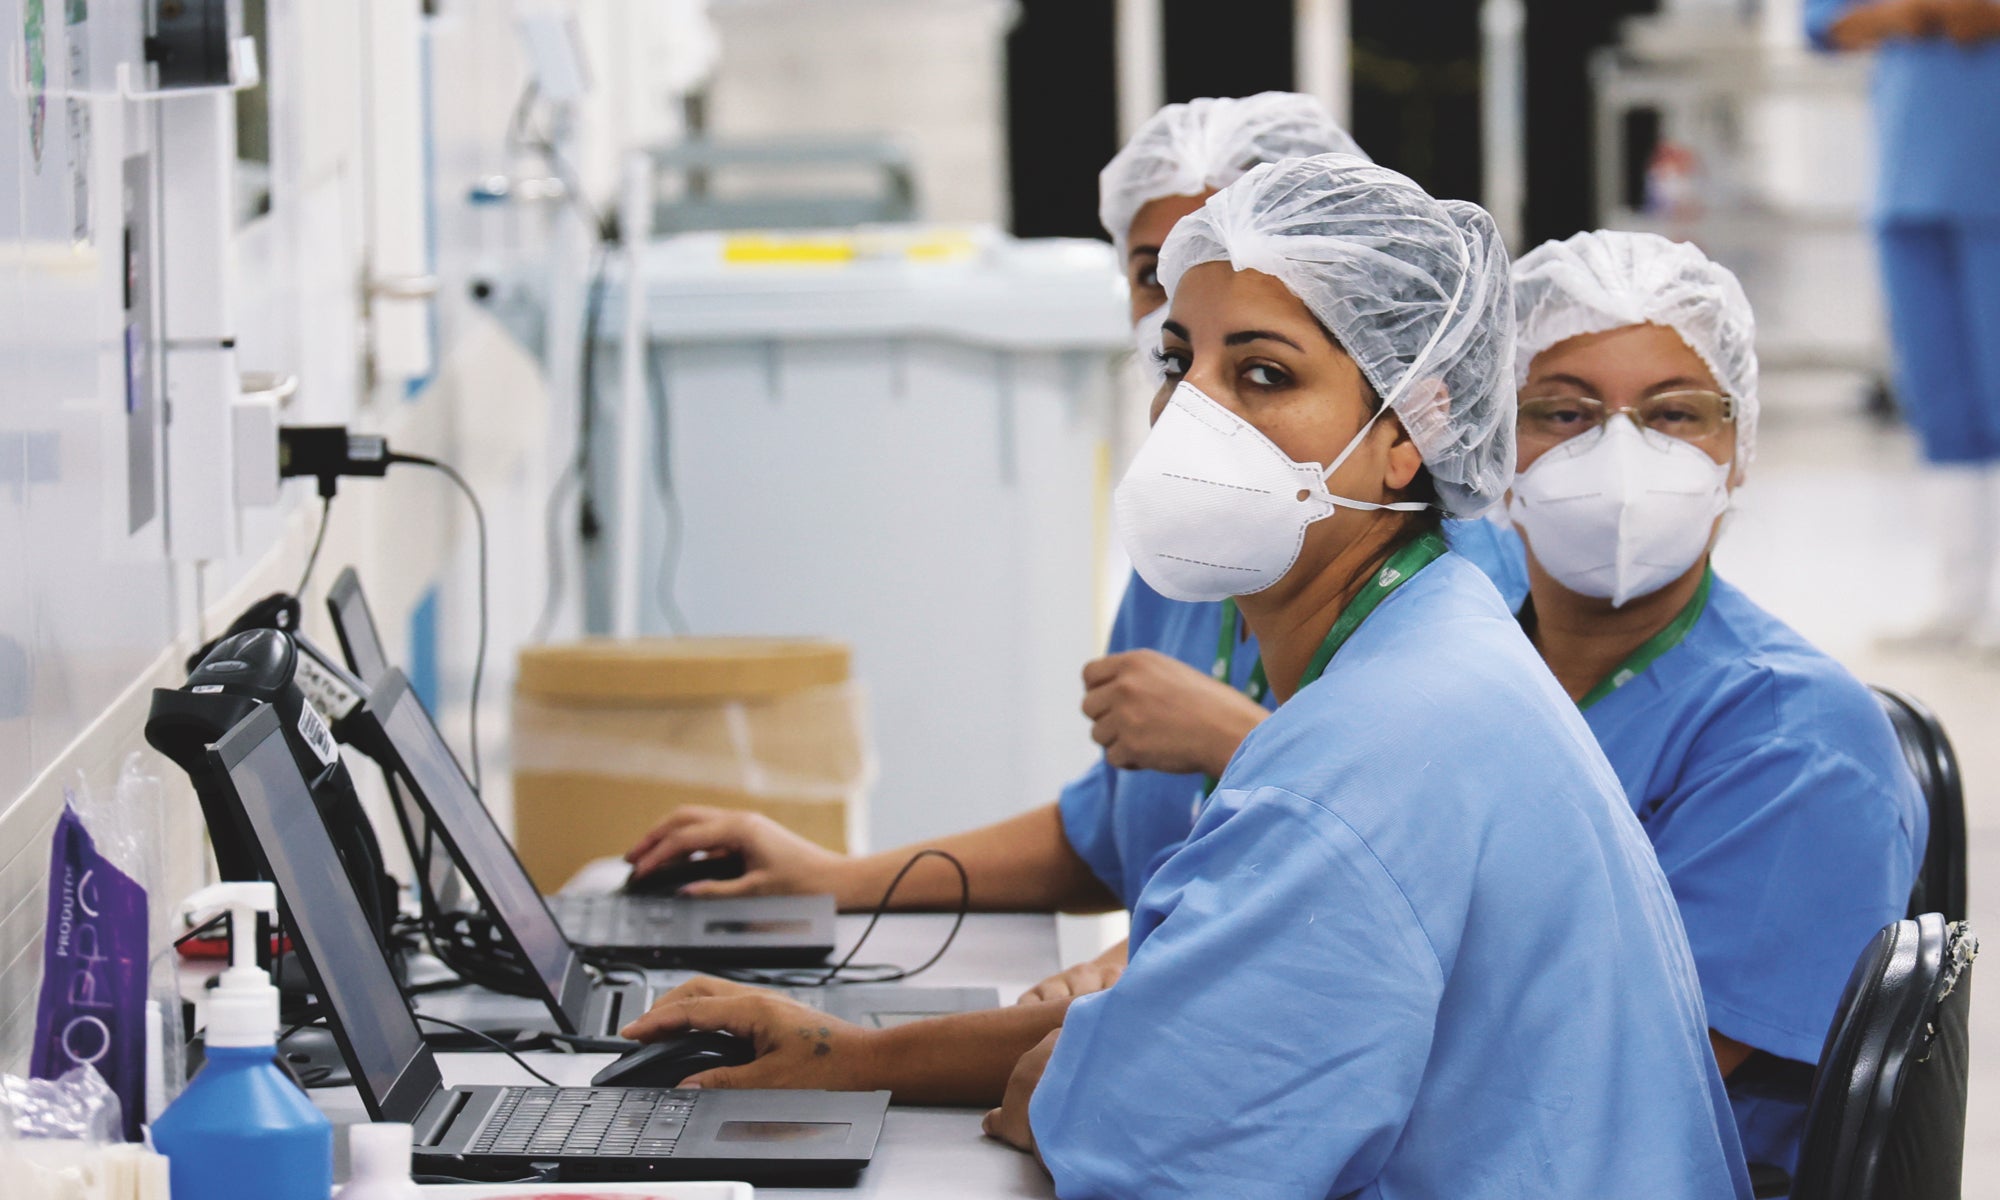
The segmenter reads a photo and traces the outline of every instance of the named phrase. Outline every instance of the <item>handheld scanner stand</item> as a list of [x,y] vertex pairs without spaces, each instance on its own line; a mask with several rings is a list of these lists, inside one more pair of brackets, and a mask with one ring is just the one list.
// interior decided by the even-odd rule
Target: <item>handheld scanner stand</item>
[[156,689],[145,733],[149,743],[188,772],[203,806],[221,877],[228,882],[264,879],[253,837],[210,773],[205,751],[260,705],[271,705],[280,721],[284,739],[303,776],[379,939],[387,946],[396,906],[397,883],[387,875],[380,845],[361,805],[331,732],[297,685],[298,651],[290,636],[276,630],[254,629],[220,640],[179,689]]
[[[209,775],[206,751],[262,704],[277,704],[291,680],[295,650],[281,634],[245,633],[226,638],[215,645],[180,689],[155,689],[145,731],[146,741],[189,774],[201,803],[222,879],[232,881],[254,881],[263,877],[252,834],[219,791],[220,781]],[[298,715],[294,712],[285,723],[289,734]]]

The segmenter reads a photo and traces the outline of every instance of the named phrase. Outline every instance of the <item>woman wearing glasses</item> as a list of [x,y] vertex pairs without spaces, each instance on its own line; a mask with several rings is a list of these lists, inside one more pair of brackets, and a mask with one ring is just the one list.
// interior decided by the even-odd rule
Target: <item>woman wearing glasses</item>
[[[1714,573],[1708,558],[1756,446],[1757,378],[1752,314],[1735,276],[1693,247],[1648,234],[1591,232],[1541,246],[1516,264],[1518,468],[1507,511],[1526,542],[1492,524],[1459,529],[1453,545],[1487,567],[1618,773],[1674,891],[1699,972],[1715,1054],[1726,1078],[1754,1052],[1815,1063],[1854,958],[1878,928],[1904,914],[1927,833],[1926,814],[1880,706],[1855,677]],[[1792,1168],[1803,1118],[1803,1105],[1731,1096],[1749,1160]]]

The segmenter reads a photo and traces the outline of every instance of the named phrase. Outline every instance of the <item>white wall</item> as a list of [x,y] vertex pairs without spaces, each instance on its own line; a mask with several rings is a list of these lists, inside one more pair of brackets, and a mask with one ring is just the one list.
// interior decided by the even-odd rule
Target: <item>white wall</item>
[[[154,108],[113,98],[114,65],[139,62],[138,5],[92,5],[78,90],[111,97],[78,101],[90,124],[89,140],[73,137],[72,109],[58,93],[72,49],[59,2],[44,2],[48,99],[0,105],[0,525],[0,1071],[24,1068],[39,972],[48,836],[68,782],[109,789],[126,755],[143,750],[142,728],[151,688],[179,683],[182,657],[251,599],[295,584],[318,512],[309,484],[289,483],[280,506],[240,513],[240,552],[222,562],[170,562],[164,516],[128,531],[121,254],[121,160],[153,148]],[[460,463],[496,523],[495,636],[487,698],[493,728],[503,712],[511,650],[532,618],[525,579],[540,579],[538,511],[554,444],[542,369],[464,297],[471,264],[524,255],[580,281],[582,261],[551,257],[558,215],[539,208],[492,219],[464,202],[474,180],[495,172],[541,173],[504,150],[501,134],[524,79],[509,0],[452,0],[424,30],[430,65],[428,110],[406,115],[432,127],[427,209],[445,287],[436,305],[437,369],[428,387],[368,378],[363,299],[369,154],[361,118],[367,93],[366,22],[386,1],[270,0],[270,34],[263,56],[271,96],[273,212],[236,232],[228,252],[236,286],[239,366],[299,376],[285,422],[345,422],[390,433],[394,445]],[[465,508],[439,477],[400,467],[387,480],[344,483],[308,604],[315,628],[320,590],[346,562],[360,568],[395,653],[406,654],[410,612],[434,588],[441,594],[440,675],[447,725],[461,721],[472,656],[473,551]],[[147,750],[181,829],[199,820],[183,777]],[[23,0],[0,0],[0,53],[25,62]],[[576,4],[594,41],[616,42],[603,23],[632,17],[633,2]],[[205,868],[191,842],[170,863],[175,891],[193,886]]]

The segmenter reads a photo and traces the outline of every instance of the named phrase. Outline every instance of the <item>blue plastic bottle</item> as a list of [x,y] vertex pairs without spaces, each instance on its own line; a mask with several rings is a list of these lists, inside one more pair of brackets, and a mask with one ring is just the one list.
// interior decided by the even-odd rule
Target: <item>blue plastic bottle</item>
[[190,907],[231,909],[232,964],[207,1000],[206,1064],[151,1126],[154,1147],[169,1158],[172,1195],[178,1200],[329,1200],[332,1190],[332,1129],[329,1121],[275,1061],[279,994],[255,963],[253,939],[243,932],[256,930],[256,912],[275,910],[275,891],[270,883],[217,884],[189,899]]

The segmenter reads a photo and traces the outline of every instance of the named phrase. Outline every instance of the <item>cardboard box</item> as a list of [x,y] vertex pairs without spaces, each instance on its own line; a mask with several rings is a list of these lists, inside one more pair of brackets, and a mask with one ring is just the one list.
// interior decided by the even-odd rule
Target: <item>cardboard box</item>
[[865,731],[861,692],[849,678],[846,648],[823,642],[752,639],[647,639],[630,641],[598,640],[523,650],[514,702],[514,793],[517,851],[540,887],[553,892],[588,861],[622,852],[672,808],[692,803],[761,812],[817,843],[844,852],[857,847],[872,759]]

